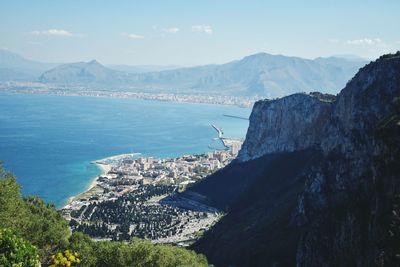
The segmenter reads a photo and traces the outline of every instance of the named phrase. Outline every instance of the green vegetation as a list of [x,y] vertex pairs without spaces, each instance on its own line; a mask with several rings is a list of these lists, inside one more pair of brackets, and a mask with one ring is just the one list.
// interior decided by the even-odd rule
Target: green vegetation
[[400,51],[395,52],[397,53],[391,53],[385,54],[381,56],[380,55],[380,59],[389,59],[393,58],[400,57]]
[[36,197],[22,198],[20,188],[12,174],[6,172],[0,165],[0,207],[2,207],[0,211],[0,228],[8,228],[33,244],[40,249],[41,262],[47,262],[49,254],[53,252],[58,248],[68,245],[69,230],[67,221],[62,218],[61,214],[57,211],[53,205],[45,204],[41,199]]
[[39,257],[37,248],[22,238],[18,236],[9,229],[0,229],[0,266],[8,267],[9,266],[39,266]]
[[82,233],[76,232],[71,235],[67,222],[55,208],[53,204],[46,204],[38,197],[23,198],[20,191],[20,187],[13,175],[5,171],[0,164],[0,266],[37,266],[39,258],[42,266],[111,266],[115,267],[126,266],[208,266],[207,260],[204,256],[182,248],[169,245],[155,245],[147,241],[135,239],[127,243],[108,241],[95,242],[88,236]]
[[182,248],[165,245],[154,245],[147,241],[136,239],[129,243],[102,241],[97,242],[93,241],[86,235],[82,233],[76,232],[72,234],[70,241],[70,248],[74,251],[78,251],[84,266],[114,266],[116,267],[131,266],[207,266],[207,259],[203,256]]

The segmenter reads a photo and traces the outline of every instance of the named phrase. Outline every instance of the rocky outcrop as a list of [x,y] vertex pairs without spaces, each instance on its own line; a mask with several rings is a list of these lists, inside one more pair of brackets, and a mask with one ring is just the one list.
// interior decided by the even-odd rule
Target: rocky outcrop
[[250,123],[244,144],[238,156],[238,161],[246,161],[254,159],[270,153],[285,152],[291,152],[301,150],[320,145],[326,125],[329,120],[332,108],[332,102],[311,94],[296,94],[272,101],[266,100],[255,102],[250,118]]
[[[396,211],[400,209],[400,119],[400,52],[393,55],[386,55],[362,68],[335,99],[319,94],[297,94],[273,101],[259,101],[254,106],[247,135],[237,160],[228,167],[191,189],[207,196],[212,201],[216,199],[219,206],[229,205],[227,217],[199,242],[198,249],[224,265],[234,264],[252,266],[281,266],[286,265],[309,266],[400,266],[400,228],[396,223],[400,218]],[[253,250],[246,252],[246,247],[241,247],[244,254],[252,255],[258,260],[246,261],[231,254],[222,258],[207,249],[207,240],[212,240],[213,248],[222,247],[230,241],[237,241],[232,234],[228,236],[221,233],[238,231],[245,228]],[[226,195],[227,200],[218,195],[218,181],[238,183],[240,188]],[[278,239],[290,243],[287,249],[280,242],[274,243]],[[241,240],[246,240],[246,234],[241,234]],[[292,250],[294,242],[297,251]],[[253,219],[245,220],[244,215]],[[236,229],[234,224],[242,225]],[[247,183],[246,176],[251,177]],[[220,190],[222,196],[225,189]],[[295,203],[292,207],[287,203]]]
[[338,96],[336,101],[321,94],[296,94],[272,101],[264,100],[256,102],[251,115],[249,127],[246,138],[238,157],[238,161],[245,161],[257,158],[270,153],[283,152],[290,152],[309,148],[313,146],[317,146],[328,152],[338,147],[342,150],[352,150],[361,137],[360,133],[366,133],[363,135],[370,135],[370,131],[376,124],[380,120],[392,110],[391,102],[399,93],[399,72],[396,65],[399,60],[397,56],[382,58],[375,62],[369,64],[360,70],[357,74],[347,85]]
[[309,174],[304,191],[299,198],[299,206],[295,212],[296,222],[305,230],[302,239],[298,246],[297,259],[297,266],[374,266],[385,262],[389,267],[396,261],[394,256],[390,258],[386,245],[386,235],[390,225],[389,220],[396,196],[400,191],[400,178],[398,174],[400,167],[400,130],[398,117],[400,93],[400,53],[383,57],[363,68],[347,85],[338,96],[332,107],[332,112],[320,144],[324,156],[319,164]]

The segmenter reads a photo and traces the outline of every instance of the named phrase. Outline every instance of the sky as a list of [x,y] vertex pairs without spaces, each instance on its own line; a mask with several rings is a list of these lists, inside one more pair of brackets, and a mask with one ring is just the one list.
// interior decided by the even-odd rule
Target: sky
[[309,58],[343,55],[352,55],[372,59],[382,54],[400,50],[400,0],[394,0],[331,0],[259,0],[148,0],[144,1],[126,0],[103,1],[99,0],[0,0],[0,48],[10,50],[28,58],[44,62],[64,63],[69,62],[96,60],[105,64],[188,66],[229,62],[259,52]]

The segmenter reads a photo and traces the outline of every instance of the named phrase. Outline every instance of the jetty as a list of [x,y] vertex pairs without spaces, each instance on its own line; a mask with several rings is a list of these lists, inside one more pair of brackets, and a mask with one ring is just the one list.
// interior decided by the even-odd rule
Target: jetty
[[249,118],[237,116],[235,115],[223,114],[223,116],[231,118],[240,119],[245,120],[249,120]]
[[212,124],[210,125],[216,130],[218,134],[218,138],[221,139],[223,138],[223,134],[224,134],[221,128],[219,128],[216,126]]

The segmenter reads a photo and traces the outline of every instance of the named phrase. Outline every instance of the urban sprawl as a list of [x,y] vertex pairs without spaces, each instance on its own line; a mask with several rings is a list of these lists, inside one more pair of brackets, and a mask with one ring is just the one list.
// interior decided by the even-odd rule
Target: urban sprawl
[[63,209],[63,214],[70,222],[71,229],[85,232],[97,239],[128,240],[134,237],[149,239],[156,243],[172,243],[180,245],[189,245],[198,238],[218,220],[223,215],[219,210],[198,202],[203,196],[192,193],[180,194],[189,185],[202,179],[230,163],[236,156],[242,144],[242,140],[223,138],[221,130],[214,126],[225,149],[198,155],[189,155],[173,158],[158,159],[150,157],[141,157],[136,154],[127,154],[115,156],[93,162],[103,169],[103,174],[98,176],[87,191],[71,199]]

